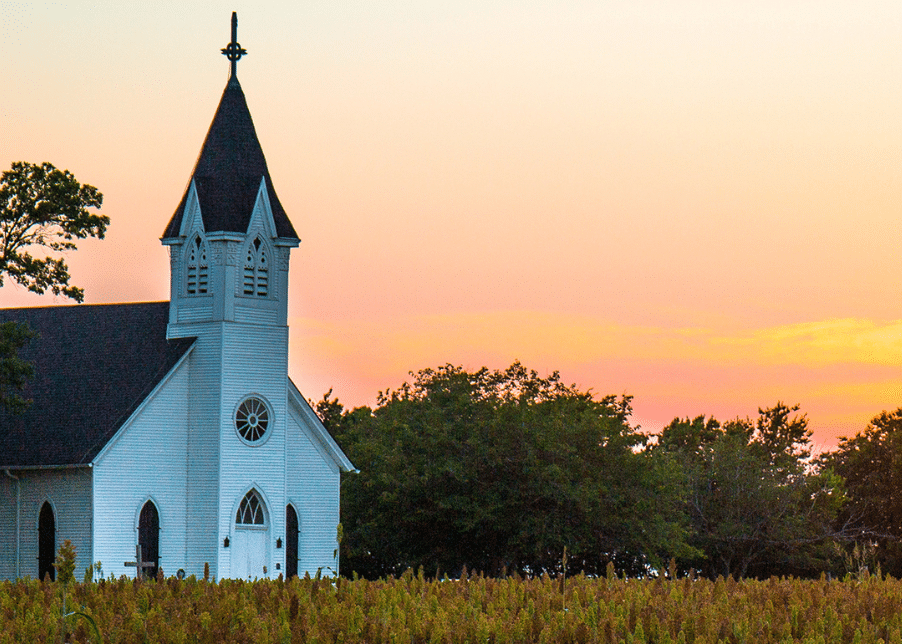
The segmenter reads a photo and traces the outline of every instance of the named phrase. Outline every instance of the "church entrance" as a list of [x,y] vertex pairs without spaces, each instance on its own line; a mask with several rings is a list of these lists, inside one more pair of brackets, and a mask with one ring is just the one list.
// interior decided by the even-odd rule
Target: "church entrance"
[[53,565],[55,561],[56,544],[55,537],[55,519],[53,510],[49,502],[44,502],[40,511],[38,525],[38,578],[43,581],[47,574],[50,580],[55,580],[55,569]]
[[145,578],[155,578],[159,567],[159,515],[155,504],[151,501],[147,501],[141,510],[138,529],[138,543],[141,547],[141,556],[143,561],[153,563],[153,567],[144,569],[143,574]]
[[231,578],[251,580],[265,576],[268,557],[268,536],[269,524],[267,510],[258,492],[252,488],[245,496],[237,510],[231,556]]

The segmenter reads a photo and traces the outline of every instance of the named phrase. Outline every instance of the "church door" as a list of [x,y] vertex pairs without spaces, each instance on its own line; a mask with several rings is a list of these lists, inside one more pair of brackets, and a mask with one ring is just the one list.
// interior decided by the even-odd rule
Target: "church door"
[[297,514],[293,506],[290,504],[286,506],[286,564],[285,577],[290,578],[298,575],[298,565],[299,527]]
[[53,565],[55,561],[56,544],[55,537],[55,520],[53,510],[49,502],[44,502],[40,510],[38,526],[38,579],[43,580],[45,575],[49,575],[50,580],[55,580],[55,569]]
[[236,515],[234,534],[231,556],[231,577],[249,580],[264,577],[266,573],[264,569],[267,565],[268,527],[267,512],[263,502],[257,491],[252,489],[243,498]]
[[138,543],[141,547],[141,555],[143,561],[153,562],[154,566],[150,568],[145,568],[143,575],[147,578],[155,578],[159,567],[159,516],[155,504],[151,501],[147,501],[141,511],[138,529]]

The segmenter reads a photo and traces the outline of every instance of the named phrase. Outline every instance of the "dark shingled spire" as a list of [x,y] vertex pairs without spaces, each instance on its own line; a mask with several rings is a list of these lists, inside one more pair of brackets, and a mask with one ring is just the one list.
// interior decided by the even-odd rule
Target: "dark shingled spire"
[[[231,76],[225,89],[192,174],[197,190],[205,232],[229,232],[246,233],[261,180],[265,179],[278,237],[299,239],[276,194],[242,89],[236,77]],[[190,187],[190,182],[162,237],[166,239],[178,237]]]

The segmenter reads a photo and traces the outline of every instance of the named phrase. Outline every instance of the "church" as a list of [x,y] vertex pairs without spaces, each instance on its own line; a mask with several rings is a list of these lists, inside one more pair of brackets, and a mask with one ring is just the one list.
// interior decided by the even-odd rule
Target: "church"
[[0,578],[54,577],[54,553],[67,538],[77,550],[76,576],[98,561],[104,576],[174,574],[203,576],[207,565],[211,578],[251,579],[338,572],[339,476],[355,469],[287,375],[288,348],[287,303],[290,252],[300,241],[275,191],[235,67],[245,52],[237,42],[237,16],[232,14],[232,41],[224,50],[232,70],[187,187],[161,238],[170,255],[171,285],[169,302],[0,309],[0,321],[25,321],[40,335],[20,354],[36,368],[24,396],[34,401],[24,414],[0,413]]

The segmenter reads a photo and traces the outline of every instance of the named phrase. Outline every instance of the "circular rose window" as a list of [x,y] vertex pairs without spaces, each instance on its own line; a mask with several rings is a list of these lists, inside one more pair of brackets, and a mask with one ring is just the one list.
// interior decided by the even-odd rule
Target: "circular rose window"
[[264,401],[256,397],[247,397],[238,407],[235,414],[235,424],[237,432],[246,442],[253,443],[259,441],[266,433],[270,419],[269,409]]

